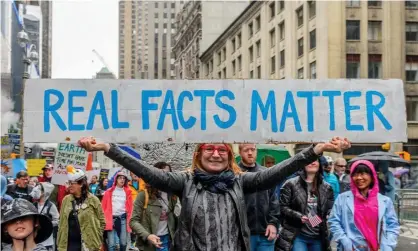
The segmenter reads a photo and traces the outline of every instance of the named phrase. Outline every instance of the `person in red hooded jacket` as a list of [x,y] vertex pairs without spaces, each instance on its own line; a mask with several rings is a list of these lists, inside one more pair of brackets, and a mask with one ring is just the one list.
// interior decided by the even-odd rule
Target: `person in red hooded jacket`
[[132,215],[133,205],[131,191],[128,185],[128,178],[126,174],[122,172],[118,172],[114,180],[112,187],[110,188],[104,193],[102,201],[102,207],[104,212],[106,224],[105,230],[107,233],[107,245],[108,251],[113,251],[116,249],[116,245],[114,235],[117,234],[120,244],[120,250],[126,250],[127,244],[127,236],[131,231],[129,224]]

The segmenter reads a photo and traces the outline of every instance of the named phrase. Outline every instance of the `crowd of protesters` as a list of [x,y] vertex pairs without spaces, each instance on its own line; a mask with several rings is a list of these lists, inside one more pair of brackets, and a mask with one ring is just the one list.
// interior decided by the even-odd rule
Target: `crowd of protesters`
[[114,144],[100,143],[89,137],[80,139],[79,145],[88,151],[104,151],[106,156],[123,166],[123,171],[118,172],[109,179],[93,176],[88,184],[85,172],[71,166],[67,167],[68,182],[64,185],[51,184],[53,165],[44,166],[42,176],[32,180],[25,171],[20,171],[11,185],[1,176],[1,212],[2,250],[69,250],[110,250],[137,250],[154,251],[182,250],[186,251],[220,250],[224,251],[241,250],[252,251],[331,250],[331,240],[336,241],[338,250],[395,250],[399,233],[399,225],[393,205],[388,178],[378,178],[385,171],[383,162],[377,168],[369,161],[356,161],[348,171],[347,161],[341,158],[334,161],[329,156],[321,156],[325,152],[341,152],[351,146],[346,139],[334,138],[329,142],[316,144],[277,164],[272,159],[264,158],[263,166],[256,162],[257,150],[255,144],[239,144],[240,162],[236,164],[231,144],[197,144],[190,169],[174,173],[168,163],[160,162],[150,165],[129,155]]

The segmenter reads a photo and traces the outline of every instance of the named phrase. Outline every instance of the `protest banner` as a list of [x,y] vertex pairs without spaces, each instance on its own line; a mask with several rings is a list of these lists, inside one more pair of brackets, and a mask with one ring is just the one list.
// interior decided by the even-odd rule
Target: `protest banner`
[[100,171],[99,178],[99,180],[104,180],[102,179],[108,178],[109,174],[109,169],[103,169],[103,167]]
[[41,118],[40,123],[24,123],[24,137],[26,142],[54,142],[68,138],[73,142],[84,136],[92,136],[107,142],[131,143],[158,142],[252,142],[256,143],[287,142],[316,142],[328,140],[335,135],[344,136],[357,143],[407,142],[406,110],[403,84],[401,80],[354,79],[320,80],[128,80],[76,80],[30,79],[25,86],[24,105],[24,121],[37,121]]
[[43,173],[42,169],[46,164],[46,159],[27,159],[27,171],[30,177],[31,176],[38,176]]
[[72,165],[76,168],[82,169],[84,171],[86,167],[88,158],[88,152],[83,149],[75,144],[64,142],[66,143],[59,143],[56,151],[53,174],[51,182],[54,184],[64,185],[67,180],[67,172],[66,168],[68,165]]

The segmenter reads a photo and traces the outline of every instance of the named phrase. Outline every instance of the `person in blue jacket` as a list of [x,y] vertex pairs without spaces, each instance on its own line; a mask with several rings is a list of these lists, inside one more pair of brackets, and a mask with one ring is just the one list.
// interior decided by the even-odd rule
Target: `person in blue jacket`
[[326,157],[322,156],[319,159],[320,164],[323,168],[324,170],[323,175],[325,182],[332,186],[331,187],[334,193],[334,201],[336,200],[340,192],[340,187],[339,182],[337,177],[332,171],[332,160],[330,157],[326,156],[330,159],[331,159],[331,163],[328,161]]

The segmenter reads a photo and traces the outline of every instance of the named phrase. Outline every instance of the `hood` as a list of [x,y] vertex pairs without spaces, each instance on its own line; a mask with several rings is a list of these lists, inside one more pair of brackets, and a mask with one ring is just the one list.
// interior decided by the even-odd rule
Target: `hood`
[[126,178],[125,181],[124,187],[127,187],[128,185],[129,179],[128,181],[128,176],[123,171],[119,171],[114,177],[114,178],[113,182],[112,187],[116,187],[117,179],[120,176],[124,176]]
[[7,188],[7,182],[6,178],[2,175],[1,176],[1,197],[3,197],[6,192]]
[[[356,169],[359,164],[362,164],[368,166],[371,170],[373,174],[373,179],[374,183],[373,187],[369,190],[369,196],[373,195],[377,195],[379,191],[379,184],[377,174],[374,166],[370,161],[366,160],[357,160],[359,161],[355,161],[351,166],[350,171],[351,174]],[[360,194],[360,193],[355,185],[353,180],[351,176],[350,177],[350,186],[352,193],[353,191],[354,196],[360,195],[362,197]]]
[[46,201],[49,198],[53,191],[55,187],[54,185],[48,182],[40,182],[40,185],[42,185],[44,192],[44,197]]

